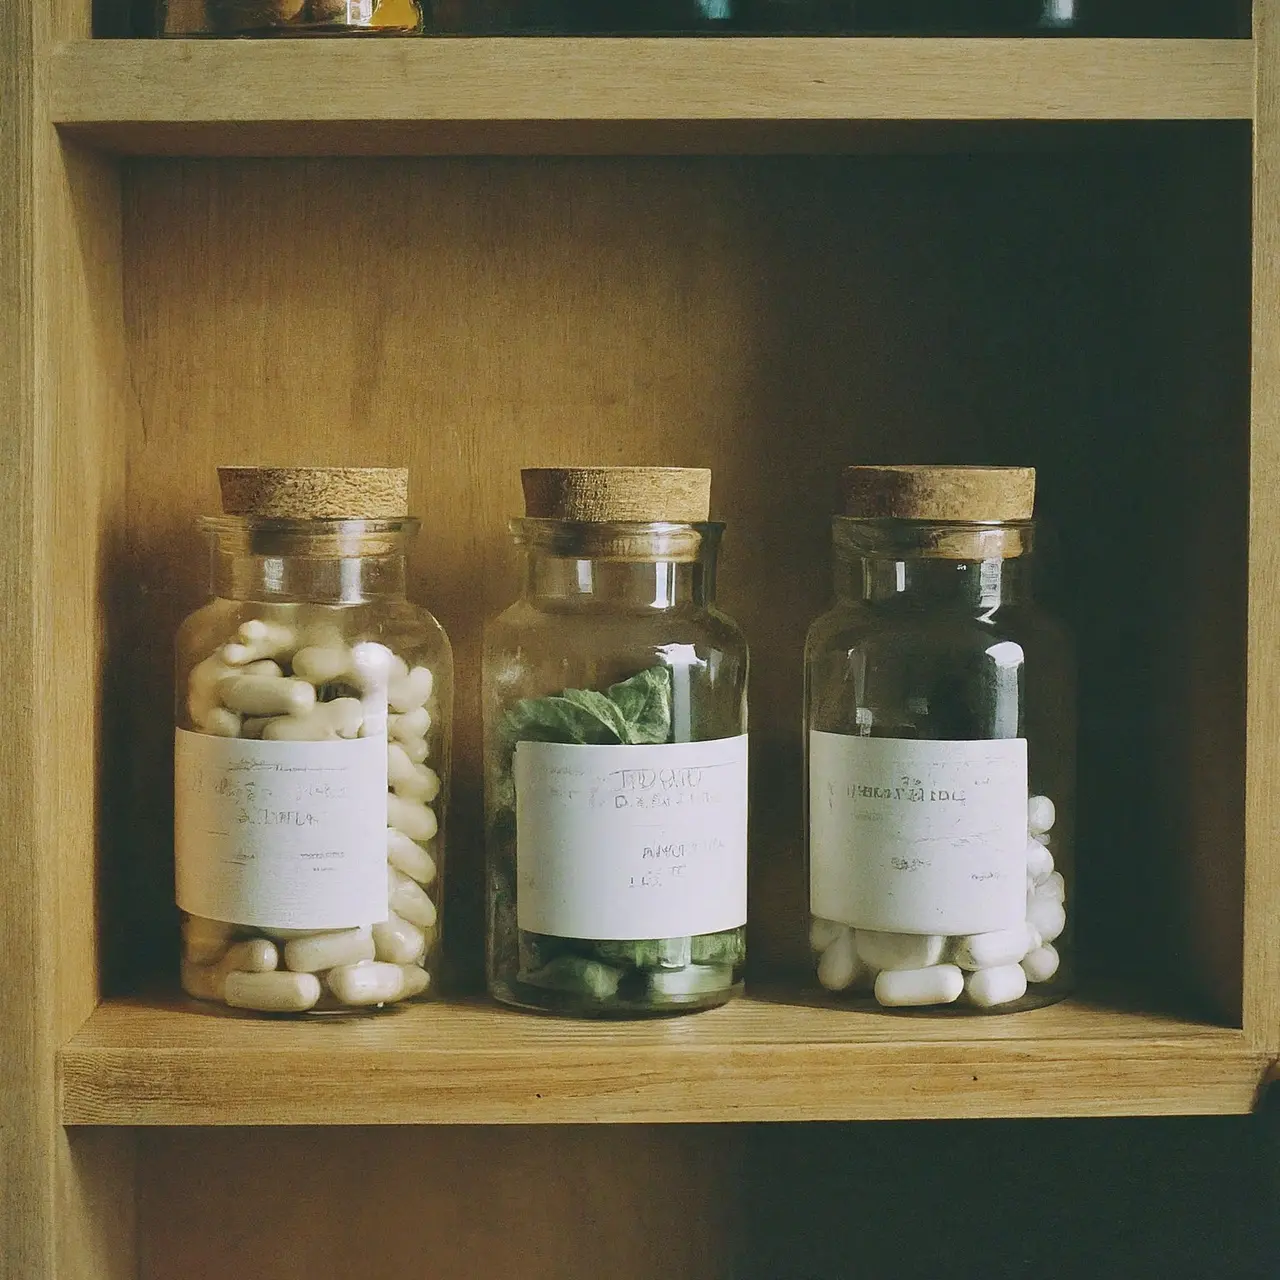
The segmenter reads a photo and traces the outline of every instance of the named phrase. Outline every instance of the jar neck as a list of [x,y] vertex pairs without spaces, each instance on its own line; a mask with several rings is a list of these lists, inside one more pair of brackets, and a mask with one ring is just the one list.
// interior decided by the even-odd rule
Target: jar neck
[[560,521],[525,519],[512,521],[512,531],[525,556],[523,598],[539,603],[647,611],[709,606],[714,602],[716,556],[721,528],[713,525],[582,524]]
[[1031,523],[979,525],[889,520],[856,520],[839,517],[834,521],[834,581],[836,598],[841,601],[982,614],[1030,599],[1031,592],[1029,557],[1033,545]]
[[416,520],[272,520],[247,517],[214,517],[200,523],[211,536],[211,588],[221,598],[288,603],[309,602],[338,605],[353,605],[404,597],[406,586],[406,542],[417,530]]

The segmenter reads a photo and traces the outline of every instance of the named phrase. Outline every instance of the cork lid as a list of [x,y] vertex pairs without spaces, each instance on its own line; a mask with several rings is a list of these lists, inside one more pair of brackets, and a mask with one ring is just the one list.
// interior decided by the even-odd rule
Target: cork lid
[[985,522],[1026,521],[1033,516],[1035,492],[1035,468],[1013,467],[895,465],[891,466],[849,466],[843,470],[841,512],[850,518],[890,518],[927,521]]
[[274,467],[218,467],[223,509],[226,514],[291,519],[393,519],[406,516],[408,507],[408,472],[407,468]]
[[580,468],[528,468],[521,471],[527,517],[587,523],[624,522],[700,523],[709,519],[711,473],[709,469],[666,467],[584,467]]

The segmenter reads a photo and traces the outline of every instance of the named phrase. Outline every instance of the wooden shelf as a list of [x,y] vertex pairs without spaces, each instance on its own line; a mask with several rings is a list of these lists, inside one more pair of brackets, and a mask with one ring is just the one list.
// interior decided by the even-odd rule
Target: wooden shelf
[[221,155],[494,153],[845,149],[860,139],[893,138],[895,125],[944,127],[947,122],[1067,122],[1249,119],[1253,111],[1254,48],[1251,41],[763,38],[695,39],[440,39],[369,41],[80,41],[62,45],[51,59],[51,116],[64,132],[105,150],[134,154]]
[[1076,1002],[1005,1018],[904,1018],[754,999],[690,1018],[623,1024],[597,1024],[522,1015],[482,1004],[428,1005],[380,1018],[342,1023],[269,1023],[200,1013],[173,999],[115,1001],[102,1005],[59,1054],[61,1118],[68,1125],[270,1125],[768,1121],[1237,1113],[1249,1111],[1269,1062],[1248,1046],[1241,1032],[1159,1015],[1122,1012]]

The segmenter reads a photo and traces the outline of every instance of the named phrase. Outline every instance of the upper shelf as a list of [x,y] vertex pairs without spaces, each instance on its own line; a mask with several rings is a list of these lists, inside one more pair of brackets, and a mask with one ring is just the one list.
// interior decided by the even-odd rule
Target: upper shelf
[[118,1001],[103,1004],[59,1054],[61,1120],[70,1125],[177,1125],[662,1122],[1087,1116],[1228,1113],[1250,1111],[1268,1066],[1265,1054],[1249,1047],[1242,1032],[1164,1015],[1132,1012],[1076,1001],[1008,1017],[902,1017],[772,1001],[748,997],[695,1017],[632,1023],[592,1023],[520,1014],[481,1004],[429,1004],[370,1019],[279,1023],[210,1015],[171,999]]
[[778,151],[847,148],[854,139],[920,123],[1250,119],[1253,113],[1254,45],[1248,40],[713,38],[692,39],[440,38],[436,39],[84,41],[63,45],[52,60],[50,110],[56,125],[95,146],[128,154],[227,155]]

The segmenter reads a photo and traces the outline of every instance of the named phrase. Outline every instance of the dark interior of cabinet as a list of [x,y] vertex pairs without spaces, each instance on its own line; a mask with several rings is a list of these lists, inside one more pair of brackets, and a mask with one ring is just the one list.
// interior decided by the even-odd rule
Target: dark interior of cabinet
[[517,572],[504,521],[519,510],[519,467],[534,464],[657,463],[712,466],[714,514],[729,522],[719,598],[753,643],[752,976],[807,983],[800,820],[800,656],[805,628],[829,598],[828,520],[837,468],[849,461],[1023,463],[1040,469],[1040,515],[1052,536],[1041,585],[1078,635],[1081,681],[1076,923],[1087,993],[1148,1008],[1190,1004],[1231,1025],[1240,1015],[1249,350],[1249,132],[1242,124],[1135,132],[1118,125],[1087,149],[990,154],[669,159],[149,160],[124,167],[125,321],[137,425],[127,442],[128,503],[109,611],[112,687],[104,761],[103,944],[114,989],[171,980],[176,961],[170,834],[172,637],[179,619],[203,600],[207,564],[191,522],[217,506],[217,463],[407,464],[424,529],[412,568],[413,593],[440,616],[456,646],[455,807],[449,854],[446,942],[460,986],[477,985],[481,950],[477,667],[482,621],[513,598]]
[[[1045,14],[1070,15],[1074,34],[1103,36],[1236,38],[1250,35],[1251,11],[1249,0],[1033,0],[421,0],[428,28],[436,34],[665,32],[687,34],[718,30],[726,33],[1019,35],[1038,32]],[[94,0],[94,34],[105,37],[146,36],[154,33],[162,0]]]

